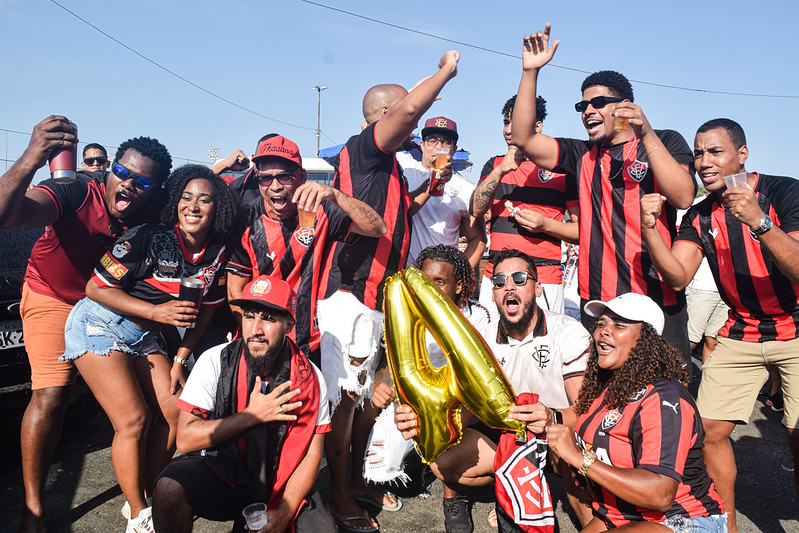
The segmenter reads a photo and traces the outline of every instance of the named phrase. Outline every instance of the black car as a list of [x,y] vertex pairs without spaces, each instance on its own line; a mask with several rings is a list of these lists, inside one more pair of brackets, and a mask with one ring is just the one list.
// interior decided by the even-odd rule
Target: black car
[[[31,395],[30,368],[27,355],[25,351],[21,320],[19,310],[22,284],[28,259],[34,243],[44,233],[41,228],[0,230],[0,432],[17,431]],[[99,407],[85,384],[79,379],[75,386],[70,406],[67,412],[67,423],[73,423],[91,418],[97,413]]]

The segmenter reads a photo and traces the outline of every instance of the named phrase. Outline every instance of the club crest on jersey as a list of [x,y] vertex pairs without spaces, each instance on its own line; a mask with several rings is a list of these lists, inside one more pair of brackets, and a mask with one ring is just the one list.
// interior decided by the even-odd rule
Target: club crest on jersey
[[608,412],[605,416],[602,422],[601,427],[603,430],[607,431],[621,421],[622,415],[617,409],[613,409]]
[[628,176],[637,182],[641,182],[645,176],[648,170],[648,164],[640,161],[636,160],[626,168]]
[[542,470],[546,463],[546,447],[542,440],[534,438],[514,452],[496,472],[496,477],[508,494],[503,497],[510,501],[502,504],[517,523],[532,526],[545,526],[554,524],[553,507],[549,487],[543,474]]
[[112,250],[113,256],[121,259],[130,251],[131,245],[128,240],[123,242],[115,244]]
[[205,281],[206,288],[212,285],[216,272],[220,265],[210,265],[203,268],[203,271],[202,275]]
[[542,345],[536,347],[531,355],[534,360],[537,364],[539,368],[544,369],[551,360],[550,353],[550,349],[548,345]]
[[538,174],[539,178],[542,183],[545,183],[551,179],[555,176],[555,173],[549,170],[543,169],[539,169]]
[[307,248],[313,242],[314,234],[314,228],[302,227],[294,231],[294,236],[297,241],[303,246]]

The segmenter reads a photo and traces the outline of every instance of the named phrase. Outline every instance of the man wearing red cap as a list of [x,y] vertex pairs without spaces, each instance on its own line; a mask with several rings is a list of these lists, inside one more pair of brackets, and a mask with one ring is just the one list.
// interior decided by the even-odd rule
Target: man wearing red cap
[[439,70],[416,85],[411,92],[396,84],[380,84],[369,89],[363,99],[363,113],[366,125],[360,134],[349,139],[337,158],[335,185],[337,189],[369,204],[386,221],[387,233],[381,238],[361,237],[353,243],[336,242],[323,268],[328,277],[322,287],[324,300],[319,301],[317,318],[321,334],[322,370],[330,386],[330,399],[334,410],[331,433],[325,444],[332,489],[329,508],[341,526],[348,531],[378,531],[379,525],[356,502],[355,497],[362,498],[371,505],[388,510],[398,510],[401,504],[390,494],[373,494],[366,485],[362,474],[366,442],[377,411],[369,401],[377,365],[382,327],[383,286],[386,279],[405,266],[410,244],[410,196],[395,155],[447,82],[457,74],[458,51],[448,51],[439,61]]
[[[422,142],[421,147],[422,157],[419,162],[408,152],[397,153],[397,159],[403,170],[413,201],[411,210],[413,225],[408,262],[410,265],[424,248],[440,244],[456,247],[462,234],[466,239],[466,248],[464,252],[474,268],[482,257],[486,242],[485,225],[482,217],[472,217],[469,212],[469,202],[475,186],[452,170],[451,160],[457,149],[458,132],[456,122],[443,116],[427,119],[421,132]],[[437,151],[447,151],[448,162],[436,169]],[[443,193],[436,195],[436,191],[431,191],[431,182],[443,182]]]
[[294,325],[296,295],[287,282],[262,275],[246,285],[240,298],[232,302],[242,309],[242,336],[238,340],[211,349],[201,356],[187,381],[177,405],[181,410],[177,436],[178,448],[185,456],[167,466],[156,483],[153,504],[153,518],[156,531],[191,531],[194,515],[220,521],[236,520],[238,531],[243,524],[242,509],[253,502],[266,502],[269,531],[295,531],[335,532],[335,526],[315,493],[313,505],[304,501],[314,485],[322,454],[324,433],[331,430],[325,380],[318,368],[306,358],[288,335]]
[[[327,240],[352,242],[360,236],[379,237],[386,233],[386,225],[372,208],[332,187],[318,182],[307,182],[298,145],[281,135],[271,135],[261,140],[253,157],[254,171],[250,179],[258,183],[259,196],[245,206],[247,216],[240,232],[239,246],[234,247],[228,265],[228,296],[231,301],[239,298],[245,284],[251,279],[265,274],[285,280],[298,294],[297,328],[291,336],[318,363],[319,334],[314,325],[315,302],[322,269],[322,250]],[[300,221],[298,209],[306,210],[307,220]]]

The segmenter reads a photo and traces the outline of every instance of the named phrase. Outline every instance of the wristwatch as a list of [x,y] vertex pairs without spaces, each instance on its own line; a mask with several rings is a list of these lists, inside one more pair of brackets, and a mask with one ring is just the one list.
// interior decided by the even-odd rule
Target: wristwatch
[[764,215],[761,219],[759,225],[751,228],[750,233],[753,237],[757,237],[769,231],[773,226],[773,222],[769,215]]
[[582,452],[583,454],[583,464],[579,470],[578,469],[578,474],[585,476],[587,472],[590,467],[595,461],[597,457],[596,453],[591,450],[586,450]]
[[561,412],[555,409],[551,409],[551,410],[553,414],[553,423],[558,424],[563,424],[563,416]]

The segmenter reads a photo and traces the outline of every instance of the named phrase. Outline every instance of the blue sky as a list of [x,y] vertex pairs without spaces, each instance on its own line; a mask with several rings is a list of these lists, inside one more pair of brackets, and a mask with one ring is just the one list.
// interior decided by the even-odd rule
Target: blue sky
[[[0,44],[4,78],[0,88],[0,129],[27,132],[48,114],[64,114],[78,124],[81,140],[113,146],[132,136],[150,135],[164,142],[178,165],[189,159],[208,162],[208,148],[219,148],[223,156],[238,148],[252,154],[257,138],[274,131],[297,141],[305,157],[315,156],[316,84],[329,87],[322,94],[322,147],[342,143],[360,128],[362,94],[375,83],[393,82],[408,86],[434,71],[442,54],[453,47],[461,52],[460,70],[425,117],[444,115],[458,121],[462,147],[470,151],[475,169],[463,175],[474,182],[487,158],[505,152],[500,112],[505,100],[516,92],[522,65],[519,59],[453,44],[339,13],[299,0],[188,1],[184,0],[58,1],[66,7],[141,54],[215,94],[259,113],[300,127],[273,122],[218,99],[156,67],[47,0],[0,0]],[[636,100],[655,128],[678,129],[692,146],[694,130],[707,119],[723,116],[739,121],[746,131],[750,150],[748,169],[797,177],[795,131],[799,89],[796,72],[799,33],[794,28],[799,12],[796,2],[689,1],[541,2],[537,1],[412,3],[319,0],[325,5],[519,57],[522,36],[552,22],[552,36],[562,41],[553,63],[578,70],[615,69],[636,80],[707,90],[794,96],[781,98],[722,95],[656,87],[633,82]],[[549,67],[540,74],[539,91],[549,101],[545,132],[551,135],[586,138],[578,114],[572,109],[585,73]],[[14,160],[26,147],[29,137],[0,130],[0,158]]]

